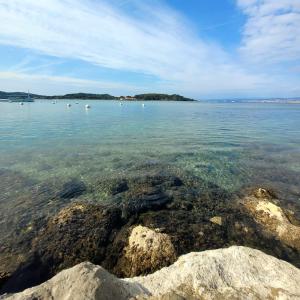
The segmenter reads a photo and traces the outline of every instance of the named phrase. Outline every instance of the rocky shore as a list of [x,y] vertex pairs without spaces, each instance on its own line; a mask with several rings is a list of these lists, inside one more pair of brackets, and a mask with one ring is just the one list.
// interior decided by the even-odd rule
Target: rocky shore
[[89,299],[102,300],[125,300],[130,299],[143,300],[150,299],[154,300],[213,299],[300,299],[299,285],[300,279],[300,270],[288,263],[265,254],[260,251],[245,247],[233,246],[229,248],[192,253],[182,256],[171,266],[160,270],[151,275],[126,279],[119,279],[101,267],[88,262],[82,263],[70,269],[65,270],[43,284],[14,295],[6,295],[1,299],[12,300],[51,299],[56,300],[70,299],[75,300]]
[[[14,252],[8,246],[0,253],[0,294],[20,292],[28,288],[47,282],[34,289],[12,296],[12,299],[48,299],[51,295],[55,299],[129,299],[133,297],[137,299],[199,299],[200,295],[204,299],[234,299],[249,292],[253,299],[276,299],[281,295],[287,299],[298,298],[295,280],[299,279],[300,255],[300,229],[299,206],[279,197],[272,191],[262,187],[243,190],[240,194],[231,195],[214,184],[166,173],[164,174],[150,174],[142,178],[120,179],[98,184],[97,188],[103,190],[110,195],[110,201],[101,203],[79,200],[86,188],[83,183],[74,181],[62,185],[61,191],[53,193],[53,201],[68,202],[58,212],[30,225],[13,242],[19,246],[19,252]],[[87,278],[92,278],[90,295],[82,298],[75,297],[75,295],[83,295],[88,290],[76,291],[80,280],[88,286]],[[70,293],[74,293],[74,297],[64,296],[55,284],[70,284]],[[186,264],[190,266],[185,278],[179,270]],[[259,249],[265,253],[242,247],[229,247],[235,245]],[[109,298],[111,288],[117,293]],[[109,282],[101,283],[106,277],[110,278]],[[51,186],[47,186],[47,192],[51,193]],[[120,280],[116,277],[134,279]],[[171,265],[168,269],[161,269]],[[240,282],[239,275],[243,275]],[[214,251],[206,250],[221,249]]]

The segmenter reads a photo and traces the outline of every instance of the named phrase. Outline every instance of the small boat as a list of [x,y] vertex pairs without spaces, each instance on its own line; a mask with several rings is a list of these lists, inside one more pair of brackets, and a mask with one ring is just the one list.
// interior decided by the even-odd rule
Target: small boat
[[27,98],[27,102],[32,102],[32,100],[29,93],[29,89],[28,91]]
[[79,104],[79,102],[75,102],[75,104]]
[[142,107],[145,107],[145,104],[143,102]]
[[90,105],[86,104],[85,107],[86,109],[90,109],[91,108]]
[[71,104],[69,103],[68,102],[67,107],[71,107]]
[[22,106],[25,104],[22,102],[18,103]]

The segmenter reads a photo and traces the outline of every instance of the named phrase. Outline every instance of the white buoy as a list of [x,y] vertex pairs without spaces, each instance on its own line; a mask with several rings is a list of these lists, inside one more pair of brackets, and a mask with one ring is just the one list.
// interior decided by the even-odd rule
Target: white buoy
[[145,107],[145,104],[143,102],[142,107]]
[[85,107],[86,109],[90,109],[91,108],[90,105],[86,104]]
[[71,107],[71,104],[69,103],[68,102],[67,107]]

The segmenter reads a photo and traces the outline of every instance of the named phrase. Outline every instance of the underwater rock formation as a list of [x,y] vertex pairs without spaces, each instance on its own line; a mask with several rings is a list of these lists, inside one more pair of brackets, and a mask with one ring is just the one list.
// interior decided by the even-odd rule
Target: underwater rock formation
[[150,299],[154,300],[173,299],[247,299],[251,300],[276,299],[300,299],[299,287],[300,277],[300,270],[288,263],[250,248],[234,246],[226,249],[211,250],[198,253],[192,253],[182,256],[172,265],[145,277],[137,277],[129,279],[119,279],[100,267],[87,262],[82,263],[72,268],[63,271],[42,285],[26,290],[18,294],[4,296],[3,299],[8,300],[50,299],[57,300],[69,299],[76,300],[88,299],[93,300],[105,300]]
[[62,189],[54,196],[64,199],[69,199],[77,197],[81,195],[86,191],[86,187],[84,183],[80,181],[74,179],[65,183],[62,187]]

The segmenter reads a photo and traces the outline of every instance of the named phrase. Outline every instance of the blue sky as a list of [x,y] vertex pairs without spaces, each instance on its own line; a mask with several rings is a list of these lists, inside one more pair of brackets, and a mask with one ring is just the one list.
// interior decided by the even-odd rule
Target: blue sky
[[177,93],[197,98],[258,97],[291,97],[300,96],[300,0],[122,0],[0,0],[0,90],[11,91],[25,91],[29,89],[32,93],[57,94],[76,92],[110,93],[116,95],[150,92]]

